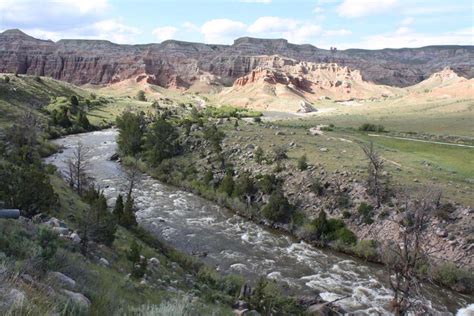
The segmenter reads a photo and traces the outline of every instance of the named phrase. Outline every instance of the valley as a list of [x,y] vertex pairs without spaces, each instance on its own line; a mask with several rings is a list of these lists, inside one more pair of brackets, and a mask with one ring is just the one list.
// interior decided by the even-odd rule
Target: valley
[[[39,40],[17,30],[0,32],[0,182],[0,208],[20,208],[20,220],[0,220],[0,282],[0,311],[12,316],[40,312],[47,314],[159,313],[175,307],[184,315],[289,315],[354,313],[369,314],[444,313],[453,315],[473,303],[474,235],[474,82],[472,68],[473,46],[433,46],[409,49],[328,51],[309,45],[294,45],[285,40],[238,38],[233,45],[214,45],[168,40],[160,44],[122,45],[96,40]],[[52,272],[67,275],[77,284],[70,287],[51,279]],[[54,245],[54,254],[45,256],[48,242]],[[22,251],[16,241],[24,243],[29,251]]]

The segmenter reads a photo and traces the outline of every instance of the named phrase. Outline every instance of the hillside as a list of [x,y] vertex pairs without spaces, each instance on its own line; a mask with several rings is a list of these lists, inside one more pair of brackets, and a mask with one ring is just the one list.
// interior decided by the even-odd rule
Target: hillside
[[164,87],[180,87],[186,89],[200,82],[210,79],[212,84],[230,86],[237,79],[260,67],[264,66],[268,56],[278,55],[304,62],[323,63],[336,63],[342,66],[360,70],[363,79],[374,83],[398,86],[414,85],[448,65],[461,75],[471,79],[474,75],[472,64],[474,50],[473,46],[433,46],[409,49],[364,50],[356,49],[329,51],[309,45],[294,45],[283,39],[270,39],[242,38],[236,39],[232,45],[215,45],[168,40],[158,44],[134,45],[118,45],[108,41],[90,40],[62,40],[55,42],[36,39],[18,30],[8,30],[0,34],[0,72],[16,72],[23,74],[46,76],[80,85],[88,83],[95,84],[109,84],[143,75],[149,77],[149,82]]

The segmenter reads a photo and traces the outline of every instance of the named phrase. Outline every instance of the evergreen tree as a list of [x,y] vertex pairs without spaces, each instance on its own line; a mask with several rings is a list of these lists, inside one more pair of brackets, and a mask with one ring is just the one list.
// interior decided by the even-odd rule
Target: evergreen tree
[[121,194],[119,194],[117,198],[113,212],[114,215],[116,219],[120,222],[124,212],[124,207],[123,198]]
[[223,192],[230,196],[233,193],[234,189],[234,182],[233,177],[231,172],[227,172],[222,181],[219,188],[219,191]]
[[150,164],[155,166],[160,164],[165,159],[173,157],[178,152],[178,139],[179,135],[177,132],[175,127],[164,119],[160,118],[151,125],[145,137],[145,156]]
[[146,99],[145,92],[143,90],[139,90],[137,93],[137,100],[142,101],[146,101]]
[[79,112],[78,121],[78,125],[83,128],[83,129],[88,130],[92,127],[91,126],[86,114],[82,111]]
[[120,221],[120,224],[125,227],[128,228],[132,227],[137,225],[136,216],[135,217],[134,206],[134,201],[131,195],[128,195],[124,206],[123,215]]
[[255,150],[254,154],[255,160],[258,164],[261,164],[263,162],[264,156],[264,152],[262,148],[260,147],[259,147]]
[[71,109],[71,113],[74,114],[76,114],[78,112],[79,108],[79,102],[77,96],[73,95],[70,98]]
[[306,170],[308,166],[307,162],[307,158],[305,154],[303,154],[298,160],[297,166],[301,171]]
[[134,156],[138,154],[142,149],[144,130],[145,132],[145,123],[143,115],[139,114],[135,114],[131,112],[124,112],[116,121],[119,132],[117,141],[118,147],[121,152],[126,155],[130,155]]

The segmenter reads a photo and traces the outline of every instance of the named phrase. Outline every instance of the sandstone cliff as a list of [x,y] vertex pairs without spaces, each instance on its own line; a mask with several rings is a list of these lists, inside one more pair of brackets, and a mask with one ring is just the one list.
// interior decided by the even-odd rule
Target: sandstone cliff
[[474,46],[433,46],[410,49],[363,50],[353,49],[332,52],[309,45],[297,45],[289,43],[283,39],[268,39],[242,38],[235,40],[234,45],[214,45],[170,40],[157,44],[135,45],[120,45],[100,40],[61,40],[57,42],[36,39],[18,30],[8,30],[0,34],[0,72],[16,72],[23,74],[43,75],[78,84],[109,84],[141,75],[148,76],[151,83],[166,87],[190,88],[196,83],[202,84],[207,78],[212,78],[212,84],[232,85],[235,79],[246,75],[257,68],[267,67],[272,55],[278,55],[304,62],[323,63],[334,63],[354,69],[360,69],[362,78],[380,84],[399,86],[413,85],[427,78],[433,73],[449,66],[461,75],[470,78],[474,77]]

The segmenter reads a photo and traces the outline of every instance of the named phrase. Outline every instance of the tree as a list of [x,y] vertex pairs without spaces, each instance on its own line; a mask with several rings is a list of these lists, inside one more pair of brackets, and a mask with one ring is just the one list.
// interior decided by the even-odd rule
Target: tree
[[21,210],[21,215],[30,218],[41,212],[49,212],[58,205],[58,198],[51,185],[48,177],[44,172],[37,167],[33,165],[16,166],[9,163],[0,163],[0,201],[4,202],[6,207],[17,208]]
[[174,126],[165,120],[160,118],[151,125],[145,136],[145,156],[147,160],[151,165],[155,166],[161,163],[165,159],[173,157],[178,151],[178,140],[179,134]]
[[132,226],[137,226],[137,224],[134,207],[134,201],[131,195],[128,195],[127,198],[126,202],[124,206],[123,215],[119,223],[124,227],[129,228],[134,227]]
[[71,109],[71,113],[74,114],[76,114],[78,112],[79,108],[79,102],[77,96],[73,95],[70,98]]
[[122,114],[116,121],[119,132],[117,141],[118,147],[121,152],[126,155],[130,155],[134,156],[138,154],[142,149],[143,139],[145,128],[145,123],[144,118],[142,114],[135,114],[131,112],[127,111]]
[[264,217],[273,222],[278,222],[287,223],[290,219],[293,214],[294,210],[294,206],[289,203],[289,202],[281,190],[275,190],[271,195],[268,202],[261,211]]
[[259,164],[261,164],[263,161],[264,157],[264,153],[263,149],[259,146],[255,151],[254,153],[255,161]]
[[73,152],[73,156],[67,161],[68,169],[66,177],[68,181],[70,186],[75,189],[77,193],[81,196],[83,193],[88,181],[87,176],[88,163],[87,161],[89,153],[88,149],[84,147],[82,143],[78,142],[76,147]]
[[257,189],[253,180],[248,172],[243,172],[238,179],[235,184],[233,192],[233,195],[246,201],[248,205],[250,204],[252,200],[252,196],[257,192]]
[[88,119],[86,114],[82,111],[79,112],[78,121],[78,125],[84,129],[86,130],[90,130],[91,126],[91,125]]
[[387,190],[386,183],[384,183],[384,179],[383,172],[384,164],[382,159],[379,154],[375,149],[372,142],[369,143],[371,144],[362,146],[362,149],[368,161],[368,175],[367,184],[369,193],[375,197],[377,207],[380,207],[382,202],[387,194]]
[[398,241],[392,240],[383,240],[382,246],[384,251],[382,259],[385,264],[390,285],[394,293],[392,304],[393,313],[396,315],[404,315],[409,312],[414,312],[414,314],[421,314],[425,312],[421,303],[421,282],[420,267],[429,262],[430,256],[436,252],[429,240],[426,230],[429,225],[430,219],[436,207],[436,203],[433,199],[433,191],[422,192],[417,198],[411,200],[408,194],[405,194],[404,201],[398,207],[403,218],[397,222],[399,235]]
[[124,213],[124,207],[123,198],[121,194],[119,194],[116,200],[116,202],[114,208],[113,213],[116,219],[120,222],[122,217]]
[[225,138],[225,134],[214,125],[205,128],[204,131],[204,139],[208,141],[211,146],[212,150],[218,155],[221,153],[222,149],[221,144],[224,138]]
[[146,99],[145,92],[143,90],[139,90],[137,93],[137,100],[142,101],[146,101]]
[[141,175],[138,164],[139,164],[139,160],[136,156],[135,158],[131,164],[128,164],[125,170],[125,178],[127,185],[127,196],[131,196],[132,194],[133,188],[139,183],[140,179],[140,175]]
[[303,154],[298,160],[297,165],[298,169],[302,171],[307,169],[307,167],[308,167],[306,154]]
[[233,178],[232,172],[226,172],[226,173],[219,187],[219,191],[223,192],[230,196],[233,193],[235,184]]

